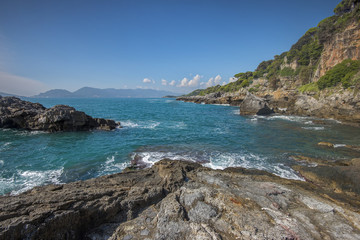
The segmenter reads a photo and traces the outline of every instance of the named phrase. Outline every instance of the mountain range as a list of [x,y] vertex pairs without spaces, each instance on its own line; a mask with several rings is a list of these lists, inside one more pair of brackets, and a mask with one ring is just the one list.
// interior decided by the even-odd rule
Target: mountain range
[[169,95],[173,95],[177,96],[182,94],[177,94],[172,92],[160,90],[148,89],[117,89],[111,88],[103,89],[87,87],[84,87],[76,91],[72,92],[62,89],[55,89],[47,91],[34,96],[32,97],[37,98],[160,98]]

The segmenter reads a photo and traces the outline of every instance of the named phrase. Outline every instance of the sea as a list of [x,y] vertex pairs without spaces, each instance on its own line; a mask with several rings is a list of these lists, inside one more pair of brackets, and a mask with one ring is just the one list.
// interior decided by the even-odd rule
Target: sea
[[[0,129],[0,195],[15,195],[37,186],[48,184],[59,184],[88,179],[120,172],[130,165],[132,160],[139,159],[148,166],[164,158],[193,161],[214,169],[223,169],[229,167],[240,167],[264,170],[284,178],[299,180],[305,180],[290,167],[297,163],[292,156],[305,156],[326,159],[330,161],[349,159],[360,157],[359,153],[344,147],[346,145],[360,145],[360,129],[342,124],[335,120],[321,120],[309,117],[277,115],[267,116],[240,116],[239,107],[188,103],[165,98],[153,99],[94,99],[61,99],[34,98],[26,100],[42,103],[46,108],[59,104],[67,104],[91,116],[111,119],[121,122],[122,127],[111,131],[67,132],[50,133],[39,131],[31,131],[7,129]],[[322,147],[317,145],[321,141],[335,143],[335,148]]]

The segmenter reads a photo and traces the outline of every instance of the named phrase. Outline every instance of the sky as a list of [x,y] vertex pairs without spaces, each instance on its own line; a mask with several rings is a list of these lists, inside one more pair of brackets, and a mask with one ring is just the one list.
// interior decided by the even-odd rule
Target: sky
[[180,93],[186,93],[199,88],[228,83],[236,73],[254,70],[261,61],[271,59],[276,55],[288,50],[309,28],[314,27],[323,19],[334,14],[333,10],[340,0],[212,0],[50,0],[0,0],[0,92],[30,96],[52,89],[63,89],[74,91],[82,87],[111,88],[146,88],[164,90]]

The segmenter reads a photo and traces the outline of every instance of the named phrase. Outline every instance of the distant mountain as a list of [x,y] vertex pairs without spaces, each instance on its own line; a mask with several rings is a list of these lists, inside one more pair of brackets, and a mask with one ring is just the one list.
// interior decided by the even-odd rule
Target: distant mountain
[[50,90],[44,93],[39,93],[41,94],[35,96],[33,97],[42,98],[64,98],[73,97],[73,93],[69,91],[62,89],[52,89],[54,90]]
[[13,96],[21,98],[24,96],[15,95],[17,94],[12,94],[8,93],[0,92],[0,96],[6,97],[9,96]]
[[115,89],[113,88],[103,89],[87,87],[84,87],[74,92],[71,92],[66,90],[58,89],[50,90],[46,92],[40,94],[32,97],[39,98],[160,98],[167,95],[180,95],[175,93],[167,91],[158,90],[150,89]]

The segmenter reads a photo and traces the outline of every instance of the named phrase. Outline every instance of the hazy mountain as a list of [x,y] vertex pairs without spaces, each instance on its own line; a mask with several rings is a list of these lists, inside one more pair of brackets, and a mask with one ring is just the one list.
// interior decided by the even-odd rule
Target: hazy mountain
[[115,89],[113,88],[103,89],[87,87],[84,87],[74,92],[71,92],[66,90],[58,89],[50,90],[46,92],[40,94],[32,97],[41,98],[160,98],[167,95],[181,95],[172,92],[159,90],[149,89]]
[[17,94],[12,94],[8,93],[0,92],[0,96],[6,97],[7,96],[13,96],[18,97],[22,97],[24,96],[15,95]]
[[69,91],[62,89],[52,89],[54,90],[50,90],[44,93],[39,93],[41,94],[35,96],[33,97],[44,98],[62,98],[73,97],[73,93]]

